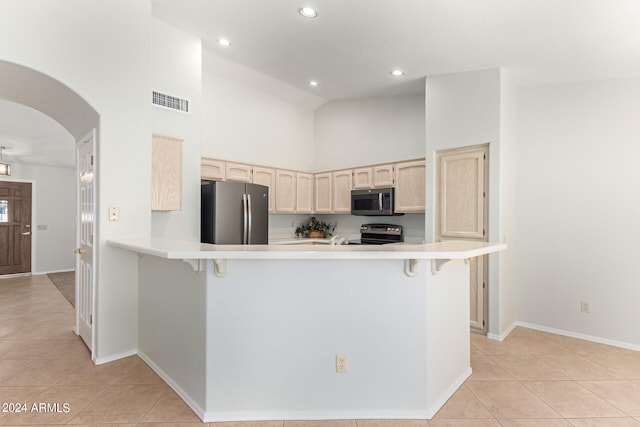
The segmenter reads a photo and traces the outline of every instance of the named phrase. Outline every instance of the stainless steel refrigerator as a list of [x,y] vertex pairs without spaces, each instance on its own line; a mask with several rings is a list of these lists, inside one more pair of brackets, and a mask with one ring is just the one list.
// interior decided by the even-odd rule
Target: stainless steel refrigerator
[[201,242],[217,244],[268,244],[268,187],[256,184],[236,182],[223,182],[209,181],[201,183]]

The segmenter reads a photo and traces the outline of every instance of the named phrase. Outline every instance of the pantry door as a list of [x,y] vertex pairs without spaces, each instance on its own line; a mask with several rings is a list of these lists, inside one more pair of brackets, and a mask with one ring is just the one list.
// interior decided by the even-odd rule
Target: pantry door
[[31,243],[32,233],[31,229],[32,187],[31,183],[1,181],[0,186],[0,275],[31,273]]
[[[481,145],[437,152],[437,201],[436,205],[437,241],[460,240],[487,241],[488,197],[488,145]],[[473,258],[470,267],[470,328],[483,333],[487,332],[488,282],[487,256]]]

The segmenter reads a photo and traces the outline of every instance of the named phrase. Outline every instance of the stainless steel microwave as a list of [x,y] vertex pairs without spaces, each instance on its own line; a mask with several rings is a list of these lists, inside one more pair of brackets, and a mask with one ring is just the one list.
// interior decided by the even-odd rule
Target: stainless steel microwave
[[351,215],[374,216],[384,216],[399,215],[394,212],[394,187],[360,190],[351,190]]

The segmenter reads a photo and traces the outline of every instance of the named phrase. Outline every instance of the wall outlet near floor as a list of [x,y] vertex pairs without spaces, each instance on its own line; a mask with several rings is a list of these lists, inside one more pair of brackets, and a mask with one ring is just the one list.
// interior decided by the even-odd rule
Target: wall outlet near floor
[[589,314],[590,312],[590,303],[585,301],[581,301],[581,312],[584,313]]
[[340,354],[336,355],[336,372],[339,373],[346,373],[347,371],[347,357],[348,356]]

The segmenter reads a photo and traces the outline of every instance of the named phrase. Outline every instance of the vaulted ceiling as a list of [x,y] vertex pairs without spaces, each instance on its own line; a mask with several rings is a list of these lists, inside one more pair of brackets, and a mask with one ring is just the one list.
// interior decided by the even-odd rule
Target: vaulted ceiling
[[[205,48],[230,60],[250,67],[328,100],[424,91],[423,76],[498,67],[511,68],[521,84],[529,84],[632,77],[640,75],[640,1],[634,0],[152,0],[153,16],[201,37]],[[297,11],[307,5],[317,10],[317,18],[303,18]],[[397,67],[406,73],[401,77],[393,77],[388,73]],[[217,42],[222,36],[232,42],[230,47],[220,46]],[[309,80],[316,80],[320,85],[310,88]]]
[[[640,1],[636,0],[151,0],[155,17],[202,38],[204,48],[215,55],[253,69],[325,100],[423,92],[425,76],[497,67],[510,68],[520,84],[533,84],[640,77]],[[6,101],[0,101],[0,145],[9,145],[13,148],[4,152],[5,157],[15,157],[26,163],[73,165],[73,138],[57,123],[34,110]],[[306,5],[315,8],[318,14],[314,19],[303,18],[297,11]],[[224,36],[232,45],[224,48],[216,42]],[[405,74],[399,78],[389,74],[392,69],[401,69]],[[311,79],[319,83],[315,88],[309,85]]]

